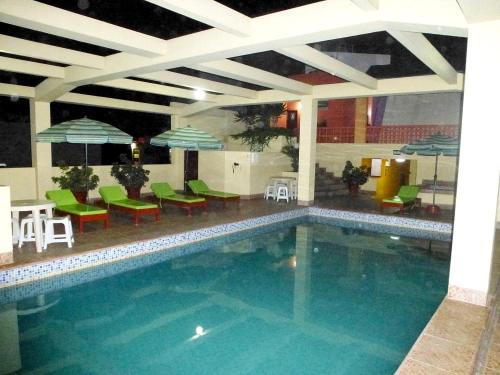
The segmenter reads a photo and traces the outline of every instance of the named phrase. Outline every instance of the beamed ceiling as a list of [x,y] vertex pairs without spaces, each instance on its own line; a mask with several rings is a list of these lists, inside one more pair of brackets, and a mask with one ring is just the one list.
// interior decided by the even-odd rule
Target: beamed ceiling
[[[213,108],[297,100],[304,96],[321,99],[413,93],[462,91],[465,66],[466,45],[469,23],[500,19],[500,2],[493,0],[335,0],[318,1],[296,0],[267,1],[209,0],[40,0],[0,0],[0,95],[13,95],[45,101],[55,101],[118,108],[129,102],[129,108],[140,111],[188,116]],[[344,83],[312,85],[293,79],[297,74],[318,70],[343,78]],[[388,63],[379,64],[374,55],[389,57]],[[361,69],[356,58],[373,61]],[[171,101],[187,103],[183,106],[170,107]],[[197,89],[205,90],[205,95],[201,98]]]

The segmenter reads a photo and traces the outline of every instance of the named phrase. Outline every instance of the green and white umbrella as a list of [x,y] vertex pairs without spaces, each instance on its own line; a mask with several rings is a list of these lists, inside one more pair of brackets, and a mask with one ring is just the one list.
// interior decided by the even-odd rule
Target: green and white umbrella
[[[150,139],[150,144],[157,146],[167,146],[171,148],[181,148],[189,151],[208,150],[223,150],[223,143],[211,135],[201,130],[188,126],[186,127],[169,130],[161,134]],[[184,184],[184,188],[186,191],[186,169],[185,167]],[[187,159],[185,165],[189,165],[188,161]]]
[[419,140],[413,142],[404,146],[399,150],[395,150],[392,152],[396,155],[406,154],[411,155],[415,154],[425,156],[435,156],[435,165],[433,189],[433,207],[435,204],[435,200],[437,176],[438,157],[441,155],[446,156],[458,156],[460,146],[457,138],[453,138],[439,133],[436,133]]
[[85,116],[84,118],[72,120],[53,125],[49,128],[42,131],[36,135],[36,142],[55,143],[66,143],[85,144],[85,168],[87,168],[88,162],[88,155],[87,144],[103,144],[107,143],[120,144],[131,144],[133,137],[109,124],[100,121],[89,119]]
[[218,140],[218,139],[203,131],[189,126],[186,127],[169,130],[155,137],[151,138],[150,143],[156,146],[168,146],[171,148],[180,148],[192,151],[201,150],[221,150],[223,147],[223,143]]

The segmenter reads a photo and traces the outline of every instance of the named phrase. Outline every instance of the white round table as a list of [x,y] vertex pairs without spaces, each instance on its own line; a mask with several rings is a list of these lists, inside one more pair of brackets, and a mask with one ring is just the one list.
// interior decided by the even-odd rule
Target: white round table
[[19,212],[30,212],[33,214],[34,224],[34,229],[36,249],[37,252],[42,252],[42,236],[43,236],[40,216],[40,212],[45,209],[47,217],[52,217],[52,209],[55,207],[55,203],[53,201],[45,200],[12,200],[11,203],[11,210],[13,218],[19,223]]

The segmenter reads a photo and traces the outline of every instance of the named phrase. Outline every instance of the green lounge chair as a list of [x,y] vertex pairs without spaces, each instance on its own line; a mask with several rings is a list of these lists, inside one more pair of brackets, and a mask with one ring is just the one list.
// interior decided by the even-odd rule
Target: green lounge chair
[[229,193],[211,190],[204,181],[200,180],[191,180],[187,182],[189,187],[193,193],[199,196],[202,196],[208,199],[218,200],[222,201],[223,205],[228,201],[239,201],[241,195]]
[[158,205],[137,200],[128,199],[125,193],[120,186],[104,186],[99,188],[99,193],[109,208],[128,213],[133,215],[135,225],[138,225],[140,216],[149,215],[154,215],[156,221],[160,221],[160,211]]
[[415,185],[405,185],[400,187],[397,195],[390,199],[382,199],[381,210],[383,211],[385,207],[398,207],[402,214],[406,208],[411,209],[416,206],[420,207],[421,203],[420,198],[417,198],[418,192],[419,194],[420,187]]
[[186,210],[189,216],[191,216],[193,207],[206,207],[207,203],[206,199],[201,197],[188,196],[176,193],[167,182],[161,182],[159,183],[152,183],[151,188],[157,199],[159,199],[159,204],[162,208],[162,202],[169,204],[174,205]]
[[56,212],[70,215],[78,224],[79,232],[84,232],[84,223],[92,221],[104,221],[104,228],[107,229],[109,225],[109,215],[107,210],[102,208],[80,203],[76,199],[70,189],[63,189],[61,190],[51,190],[46,192],[46,198],[55,202],[56,206],[55,208]]

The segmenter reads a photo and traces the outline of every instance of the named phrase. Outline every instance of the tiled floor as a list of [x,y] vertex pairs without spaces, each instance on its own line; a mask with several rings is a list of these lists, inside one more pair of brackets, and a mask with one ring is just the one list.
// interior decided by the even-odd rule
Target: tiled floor
[[[204,227],[241,220],[287,210],[301,208],[294,203],[254,200],[241,200],[240,205],[230,204],[224,209],[219,203],[211,204],[208,210],[195,210],[192,217],[187,217],[183,211],[175,207],[168,207],[162,211],[161,222],[155,222],[150,218],[144,218],[139,226],[133,226],[131,219],[120,214],[112,216],[111,226],[106,232],[99,223],[86,223],[86,232],[82,234],[76,233],[74,247],[70,250],[63,244],[53,244],[44,253],[36,253],[33,242],[26,244],[23,248],[14,250],[14,262],[0,267],[14,267],[21,264],[56,258],[67,255],[171,234]],[[427,326],[398,372],[400,374],[471,374],[479,342],[487,317],[488,312],[486,308],[446,299]],[[318,201],[315,204],[320,207],[332,208],[374,213],[380,213],[378,203],[372,199],[371,194],[361,193],[355,197],[344,195]],[[500,323],[496,322],[495,330],[488,354],[484,374],[500,374]],[[443,210],[440,216],[430,216],[422,209],[402,214],[402,216],[450,222],[453,220],[453,211]],[[500,256],[493,262],[499,266],[492,269],[498,276],[500,267]],[[497,235],[497,248],[500,252],[498,242],[500,235]]]

